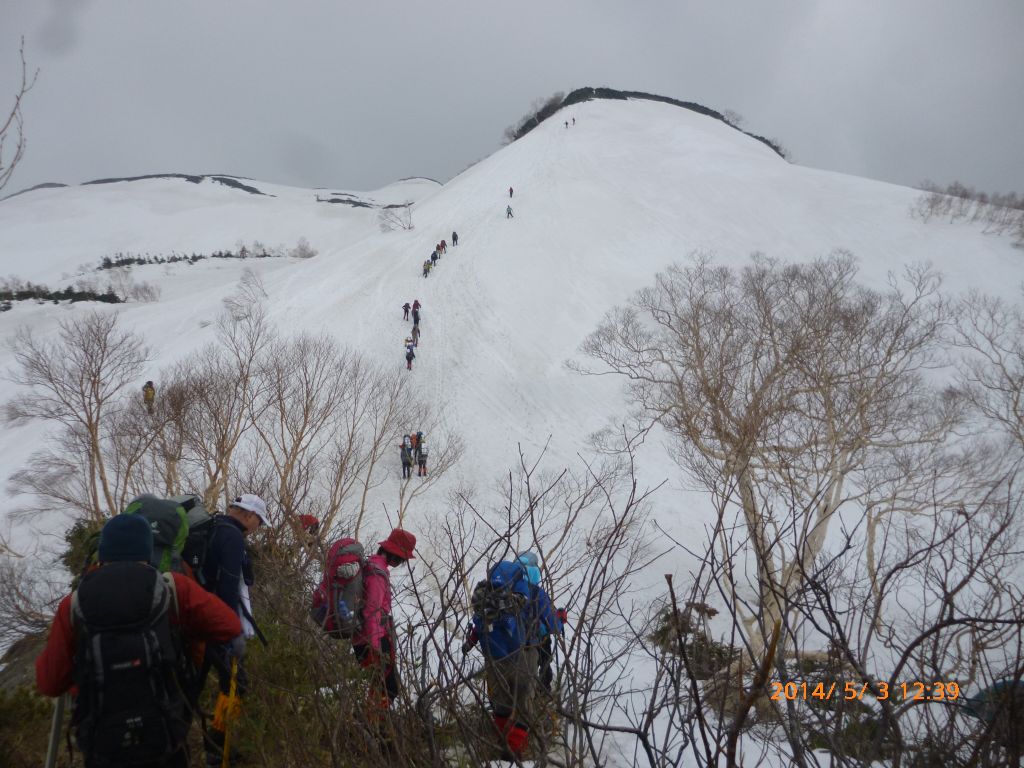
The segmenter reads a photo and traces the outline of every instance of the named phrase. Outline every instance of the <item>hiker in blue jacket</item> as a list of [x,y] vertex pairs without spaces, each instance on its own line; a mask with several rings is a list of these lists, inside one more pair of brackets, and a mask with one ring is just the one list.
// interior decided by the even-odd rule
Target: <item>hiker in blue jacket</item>
[[208,741],[205,745],[207,765],[221,765],[223,749],[228,722],[236,718],[238,704],[231,701],[231,658],[237,659],[236,687],[238,696],[242,698],[248,686],[248,678],[242,663],[246,637],[255,632],[248,604],[248,589],[253,583],[253,573],[246,549],[244,539],[262,525],[270,525],[265,502],[255,494],[242,494],[229,502],[226,514],[214,518],[215,528],[210,535],[200,572],[196,574],[203,586],[222,600],[229,608],[238,613],[243,625],[243,634],[226,646],[207,645],[203,668],[200,674],[200,688],[212,667],[218,676],[219,692],[214,711],[212,726],[207,733]]
[[[539,627],[540,635],[540,641],[537,646],[538,652],[538,668],[540,680],[545,689],[550,692],[554,676],[552,663],[553,657],[554,635],[562,634],[565,620],[565,611],[561,609],[556,609],[554,623],[550,625],[542,621]],[[526,570],[529,583],[540,587],[541,573],[538,556],[531,550],[520,555],[517,560]]]
[[474,591],[472,628],[462,650],[467,652],[478,643],[484,656],[488,691],[495,725],[511,755],[521,759],[528,745],[529,730],[536,720],[534,709],[536,684],[538,677],[538,645],[541,640],[541,627],[554,628],[560,626],[550,599],[541,587],[530,583],[525,567],[519,562],[502,561],[496,564],[490,571],[487,579],[479,583]]

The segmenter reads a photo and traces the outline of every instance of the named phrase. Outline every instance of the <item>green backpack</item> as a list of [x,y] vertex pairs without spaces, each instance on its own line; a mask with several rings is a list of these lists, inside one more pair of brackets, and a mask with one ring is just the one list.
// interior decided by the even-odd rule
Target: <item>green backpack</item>
[[172,571],[183,572],[182,563],[182,553],[189,534],[189,523],[185,507],[176,498],[162,499],[149,493],[132,499],[121,514],[137,514],[148,521],[153,534],[153,552],[151,564],[163,573]]

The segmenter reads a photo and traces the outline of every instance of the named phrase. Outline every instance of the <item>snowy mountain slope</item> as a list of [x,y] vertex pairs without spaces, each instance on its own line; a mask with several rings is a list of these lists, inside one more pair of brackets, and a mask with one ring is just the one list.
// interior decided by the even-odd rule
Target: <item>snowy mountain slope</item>
[[[254,269],[266,282],[270,315],[283,329],[324,331],[377,359],[403,368],[401,303],[418,297],[424,304],[422,342],[411,378],[441,404],[447,421],[463,435],[467,450],[458,470],[426,500],[427,506],[442,506],[448,488],[467,484],[486,489],[516,462],[518,442],[534,457],[551,435],[550,461],[555,468],[593,455],[587,437],[625,411],[619,382],[607,377],[582,378],[563,367],[605,311],[651,281],[655,272],[697,250],[714,252],[722,261],[741,265],[754,250],[789,260],[806,260],[845,247],[860,258],[863,281],[877,285],[902,264],[931,260],[956,288],[977,287],[999,294],[1011,293],[1024,275],[1024,261],[1005,239],[982,236],[980,228],[916,222],[906,212],[919,193],[911,189],[787,164],[762,144],[717,121],[673,106],[650,102],[595,101],[573,107],[574,127],[552,119],[444,185],[413,179],[364,196],[384,203],[415,199],[413,231],[380,233],[375,210],[317,203],[313,192],[248,181],[274,197],[257,196],[216,184],[158,180],[37,191],[0,202],[0,273],[57,285],[79,268],[117,251],[165,253],[230,247],[239,239],[289,245],[304,235],[320,253],[314,260],[275,259],[136,267],[134,277],[161,285],[160,302],[116,308],[155,350],[153,364],[139,376],[140,383],[213,336],[211,323],[245,267]],[[670,482],[655,498],[655,512],[667,527],[684,537],[702,526],[700,496],[682,491],[682,480],[663,443],[655,440],[641,453],[643,482]],[[0,337],[9,337],[21,323],[49,333],[60,319],[85,307],[21,304],[0,316]],[[43,435],[39,425],[5,429],[0,468],[5,476],[19,467]],[[456,229],[461,239],[426,280],[419,268],[435,243]],[[396,463],[393,483],[379,490],[381,500],[393,506],[399,475]],[[11,384],[0,381],[0,400],[13,393]],[[26,526],[16,540],[32,536]],[[504,218],[510,202],[515,218]]]

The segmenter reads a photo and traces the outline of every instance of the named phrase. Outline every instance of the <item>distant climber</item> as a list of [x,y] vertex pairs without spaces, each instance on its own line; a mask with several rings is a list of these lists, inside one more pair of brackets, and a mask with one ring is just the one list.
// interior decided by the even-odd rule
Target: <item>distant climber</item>
[[411,307],[408,301],[402,306],[403,312],[403,319],[408,321],[410,318],[410,309]]
[[511,206],[509,204],[506,209],[506,217],[509,218],[513,218],[513,211]]
[[420,336],[420,329],[418,325],[413,327],[412,334],[412,339],[414,347],[418,347],[418,343]]
[[421,307],[422,306],[418,299],[416,299],[413,303],[412,308],[414,315]]
[[572,125],[574,126],[576,122],[574,116],[572,119]]
[[565,128],[568,129],[569,125],[569,123],[570,122],[566,121],[563,123],[565,124]]
[[412,313],[414,327],[419,325],[420,319],[420,309],[414,306]]
[[412,370],[412,362],[415,358],[415,354],[412,346],[406,347],[406,353],[405,357],[407,364],[407,370]]
[[[423,262],[423,277],[428,277],[432,267],[432,263],[429,259]],[[414,316],[416,314],[414,311]]]
[[442,254],[446,253],[447,247],[447,245],[446,240],[442,239],[440,243],[440,247],[441,251]]
[[410,437],[406,435],[400,447],[401,454],[402,476],[403,479],[411,478],[411,474],[413,463],[413,455],[411,447],[408,442]]
[[436,249],[431,253],[430,259],[431,265],[436,265],[437,260],[439,259],[439,255]]
[[417,476],[427,476],[427,467],[428,449],[424,441],[421,436],[417,445],[416,452]]
[[509,197],[512,198],[513,196],[513,189],[510,185],[509,190]]
[[147,381],[142,389],[144,404],[148,413],[152,415],[154,411],[155,393],[155,387],[152,381]]
[[458,237],[457,232],[453,231],[451,237],[451,239],[453,247],[457,246],[458,244]]

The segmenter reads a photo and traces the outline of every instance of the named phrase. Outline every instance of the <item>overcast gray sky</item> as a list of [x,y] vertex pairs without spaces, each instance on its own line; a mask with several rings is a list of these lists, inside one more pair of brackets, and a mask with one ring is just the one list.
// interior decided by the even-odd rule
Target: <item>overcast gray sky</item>
[[230,173],[295,185],[371,189],[408,175],[446,180],[499,147],[503,130],[527,111],[534,99],[585,85],[652,92],[741,114],[748,130],[779,139],[800,164],[909,184],[928,178],[943,183],[956,179],[989,191],[1024,190],[1024,0],[515,0],[173,0],[0,0],[0,108],[5,114],[15,87],[19,35],[24,33],[29,63],[42,71],[24,109],[29,149],[6,192],[48,181],[74,183],[105,176],[167,172]]

